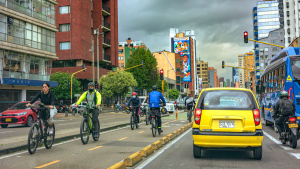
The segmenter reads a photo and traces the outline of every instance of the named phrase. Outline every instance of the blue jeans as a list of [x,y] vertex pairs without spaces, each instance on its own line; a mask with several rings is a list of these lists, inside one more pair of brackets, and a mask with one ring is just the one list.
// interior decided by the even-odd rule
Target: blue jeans
[[119,105],[117,105],[119,109],[120,110],[121,110],[121,106]]

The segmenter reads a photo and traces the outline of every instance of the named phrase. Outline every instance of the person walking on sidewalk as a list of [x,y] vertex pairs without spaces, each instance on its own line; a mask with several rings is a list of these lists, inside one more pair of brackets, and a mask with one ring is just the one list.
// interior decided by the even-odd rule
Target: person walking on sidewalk
[[45,106],[42,111],[42,118],[48,122],[50,128],[49,133],[50,134],[54,133],[53,132],[53,127],[52,129],[53,122],[53,118],[57,112],[57,111],[54,105],[55,97],[54,92],[53,94],[50,90],[50,84],[46,82],[42,84],[43,90],[43,91],[38,93],[26,106],[28,107],[39,99],[41,100],[41,104],[42,102]]
[[94,84],[95,83],[91,82],[89,83],[88,84],[88,91],[84,92],[76,103],[74,107],[77,108],[78,105],[85,99],[87,100],[88,106],[90,108],[94,107],[97,109],[91,109],[92,112],[89,112],[92,114],[93,128],[93,132],[95,135],[96,138],[97,136],[96,132],[98,131],[98,118],[99,110],[98,108],[101,104],[101,94],[94,88]]

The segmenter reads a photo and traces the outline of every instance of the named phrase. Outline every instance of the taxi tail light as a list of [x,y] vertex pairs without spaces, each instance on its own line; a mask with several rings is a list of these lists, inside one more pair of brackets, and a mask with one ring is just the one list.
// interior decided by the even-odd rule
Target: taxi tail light
[[260,113],[258,109],[254,109],[256,110],[253,110],[254,121],[256,126],[260,124]]
[[290,123],[296,123],[296,118],[294,117],[290,117],[289,119]]
[[200,123],[202,111],[201,109],[196,109],[195,112],[195,123],[199,125]]

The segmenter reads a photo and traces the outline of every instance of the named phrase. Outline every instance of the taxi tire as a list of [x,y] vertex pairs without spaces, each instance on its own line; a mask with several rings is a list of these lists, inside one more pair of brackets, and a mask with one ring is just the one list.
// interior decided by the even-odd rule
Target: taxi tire
[[193,152],[194,158],[201,158],[201,148],[195,145],[193,145]]
[[8,124],[1,124],[1,128],[7,128]]
[[258,147],[255,147],[253,151],[253,153],[254,159],[259,160],[261,160],[262,156],[262,146]]

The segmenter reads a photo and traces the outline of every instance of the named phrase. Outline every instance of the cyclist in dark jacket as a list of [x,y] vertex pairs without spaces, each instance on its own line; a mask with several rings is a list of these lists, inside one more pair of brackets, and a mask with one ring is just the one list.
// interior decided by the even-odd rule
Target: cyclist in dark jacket
[[151,116],[155,116],[157,113],[158,125],[158,130],[160,130],[160,132],[164,132],[163,131],[161,128],[161,119],[160,106],[159,104],[161,99],[163,102],[163,106],[166,106],[166,103],[164,98],[162,94],[163,93],[161,93],[157,91],[158,87],[156,85],[152,87],[153,92],[150,92],[149,97],[149,107],[151,111]]
[[275,118],[279,117],[276,121],[275,123],[279,133],[280,137],[280,140],[283,136],[282,129],[282,126],[286,117],[293,115],[294,117],[295,113],[295,105],[293,101],[287,98],[290,96],[288,95],[287,91],[284,90],[280,92],[280,100],[278,100],[274,108],[274,113],[273,117]]
[[195,104],[194,98],[190,96],[192,95],[190,93],[187,98],[186,96],[185,103],[186,108],[187,106],[187,120],[189,120],[189,113],[191,109],[192,111],[192,108]]
[[135,92],[133,92],[132,95],[133,97],[129,99],[128,104],[127,102],[127,107],[131,102],[132,104],[133,108],[134,109],[132,110],[137,112],[135,113],[137,118],[138,124],[139,127],[139,116],[141,101],[139,97],[137,97],[137,93]]

